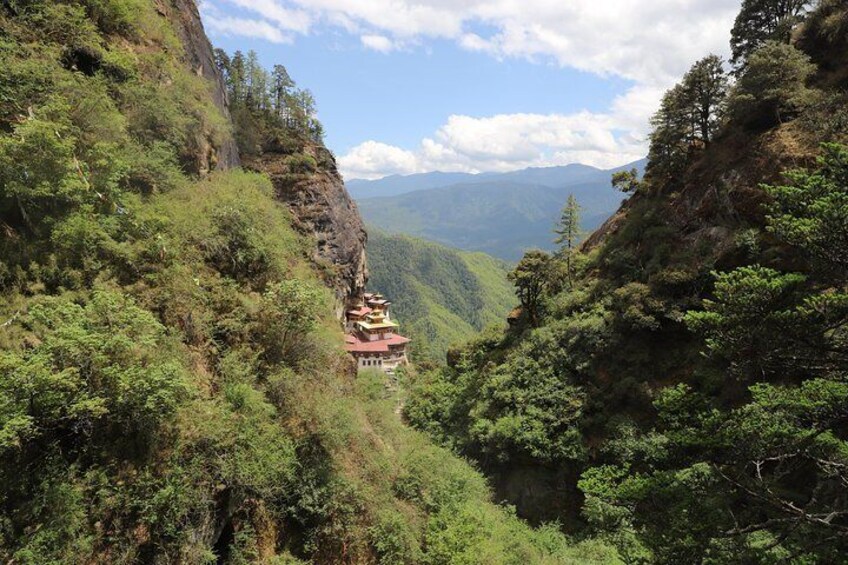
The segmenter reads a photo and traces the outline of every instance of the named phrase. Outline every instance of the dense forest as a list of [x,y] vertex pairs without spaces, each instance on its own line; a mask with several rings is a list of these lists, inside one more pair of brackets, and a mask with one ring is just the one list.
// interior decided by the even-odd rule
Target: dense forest
[[[314,259],[318,242],[280,199],[283,193],[265,174],[238,169],[233,137],[243,157],[270,149],[292,187],[318,182],[343,201],[343,186],[331,183],[332,156],[320,147],[320,134],[304,92],[289,90],[285,103],[262,97],[256,81],[266,76],[253,67],[251,79],[240,79],[238,55],[225,66],[235,125],[230,119],[219,75],[192,0],[4,0],[0,5],[0,411],[0,562],[17,564],[126,563],[503,563],[620,562],[616,550],[603,542],[568,539],[553,525],[532,530],[509,509],[492,504],[488,483],[469,464],[399,422],[396,403],[377,374],[358,375],[343,351],[337,289],[326,286],[340,270]],[[268,126],[255,141],[252,120]]]
[[450,355],[450,367],[420,376],[405,409],[406,419],[445,445],[476,460],[490,476],[500,495],[516,504],[520,515],[537,522],[558,520],[570,533],[595,536],[616,546],[627,563],[845,563],[848,546],[848,265],[848,145],[848,9],[842,0],[745,0],[733,30],[733,62],[710,55],[699,61],[665,97],[652,123],[650,159],[644,179],[630,170],[615,175],[612,184],[631,196],[622,209],[579,249],[558,254],[528,252],[512,274],[522,306],[522,321],[505,332],[490,331]]
[[245,54],[238,50],[231,56],[221,49],[215,49],[215,62],[220,71],[226,87],[236,138],[242,156],[249,156],[280,147],[291,151],[296,148],[297,142],[310,141],[321,144],[323,137],[323,127],[316,117],[316,105],[314,97],[308,89],[297,88],[296,83],[290,76],[284,65],[276,64],[270,73],[259,63],[257,52],[251,51]]

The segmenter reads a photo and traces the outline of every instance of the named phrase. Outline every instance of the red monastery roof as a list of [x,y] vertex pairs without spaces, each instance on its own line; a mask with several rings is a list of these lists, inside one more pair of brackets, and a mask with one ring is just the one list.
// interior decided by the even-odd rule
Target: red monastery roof
[[361,308],[356,310],[352,310],[348,312],[348,315],[353,316],[363,317],[368,314],[370,314],[373,310],[370,308],[365,306]]
[[374,341],[367,341],[360,339],[356,336],[352,335],[345,335],[345,350],[351,353],[389,353],[389,346],[394,346],[403,345],[410,342],[410,339],[395,334],[391,338]]

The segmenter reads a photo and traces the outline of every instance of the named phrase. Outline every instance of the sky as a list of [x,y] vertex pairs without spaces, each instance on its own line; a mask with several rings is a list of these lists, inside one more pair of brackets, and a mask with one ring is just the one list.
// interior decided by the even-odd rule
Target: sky
[[578,163],[609,169],[646,156],[650,117],[656,110],[663,93],[697,60],[711,53],[728,56],[730,31],[741,0],[200,0],[201,15],[213,44],[229,52],[255,50],[266,68],[283,63],[300,88],[309,88],[315,96],[328,147],[335,153],[346,180],[435,171],[495,172]]

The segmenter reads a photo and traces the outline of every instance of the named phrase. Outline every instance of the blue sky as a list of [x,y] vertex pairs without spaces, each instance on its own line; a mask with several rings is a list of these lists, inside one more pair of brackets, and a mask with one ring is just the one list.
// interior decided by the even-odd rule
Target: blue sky
[[647,121],[662,94],[692,62],[711,52],[726,54],[730,26],[739,0],[652,0],[637,3],[623,0],[250,0],[202,0],[200,9],[213,44],[228,51],[254,49],[265,66],[283,63],[300,86],[313,90],[327,135],[327,145],[336,153],[346,178],[369,178],[434,170],[496,171],[579,162],[603,167],[623,164],[644,156]]

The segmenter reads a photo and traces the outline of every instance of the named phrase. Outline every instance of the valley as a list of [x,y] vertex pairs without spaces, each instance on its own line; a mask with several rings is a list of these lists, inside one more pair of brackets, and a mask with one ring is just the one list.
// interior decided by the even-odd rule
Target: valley
[[[284,0],[4,0],[0,7],[0,562],[10,565],[299,565],[489,565],[842,564],[848,552],[848,11],[845,0],[747,0],[714,2],[615,4],[600,2],[476,4],[371,0],[341,5]],[[575,163],[621,163],[647,153],[646,159],[611,169]],[[589,35],[570,37],[572,19]]]
[[442,364],[450,347],[464,343],[489,326],[505,326],[508,313],[517,305],[512,285],[507,280],[508,264],[485,254],[465,252],[407,236],[385,234],[375,229],[370,229],[367,249],[371,274],[370,285],[393,299],[393,311],[404,332],[414,339],[411,347],[414,361]]

